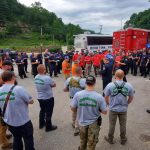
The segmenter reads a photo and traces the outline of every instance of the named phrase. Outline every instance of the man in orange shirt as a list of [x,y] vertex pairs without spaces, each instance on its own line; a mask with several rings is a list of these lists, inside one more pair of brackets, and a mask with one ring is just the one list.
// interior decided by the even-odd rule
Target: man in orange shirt
[[71,69],[71,67],[69,61],[69,57],[67,56],[65,56],[65,59],[62,64],[62,71],[65,77],[66,80],[68,77],[70,77]]

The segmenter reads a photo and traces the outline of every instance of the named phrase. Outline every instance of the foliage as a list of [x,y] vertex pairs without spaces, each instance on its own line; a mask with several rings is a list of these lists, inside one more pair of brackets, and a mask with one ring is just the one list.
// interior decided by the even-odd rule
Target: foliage
[[43,39],[42,38],[53,41],[59,41],[68,44],[73,44],[73,35],[75,34],[82,33],[85,31],[78,25],[74,25],[70,23],[67,25],[63,23],[62,19],[57,17],[54,12],[50,12],[44,8],[43,8],[41,3],[40,2],[36,2],[29,7],[27,7],[21,4],[16,0],[0,0],[0,25],[3,29],[4,30],[0,30],[0,38],[3,37],[15,36],[21,33],[28,33],[35,32],[40,33],[42,29],[42,34],[41,38],[39,33],[39,38]]
[[140,12],[137,14],[135,13],[131,15],[130,20],[126,21],[124,28],[133,27],[139,28],[150,29],[150,9],[146,10],[142,12]]

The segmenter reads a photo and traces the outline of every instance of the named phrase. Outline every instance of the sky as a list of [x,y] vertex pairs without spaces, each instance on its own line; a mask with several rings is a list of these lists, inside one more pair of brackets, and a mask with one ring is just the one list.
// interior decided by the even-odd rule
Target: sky
[[102,33],[105,34],[112,34],[114,31],[119,30],[123,27],[124,23],[128,20],[133,13],[137,13],[139,12],[150,8],[150,2],[147,1],[149,0],[17,0],[21,3],[27,6],[29,6],[36,1],[42,2],[42,6],[51,12],[53,12],[58,16],[56,17],[62,18],[62,19],[65,24],[72,23],[76,25],[80,25],[80,27],[84,29],[88,29],[92,30],[96,32],[100,32],[100,27],[102,24]]

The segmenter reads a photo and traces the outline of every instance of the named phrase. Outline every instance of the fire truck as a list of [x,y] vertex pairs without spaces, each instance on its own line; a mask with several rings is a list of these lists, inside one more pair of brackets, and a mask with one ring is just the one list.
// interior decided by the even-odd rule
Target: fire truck
[[135,28],[126,28],[128,29],[124,29],[114,32],[113,35],[113,44],[112,46],[113,50],[117,51],[121,50],[125,50],[126,52],[131,51],[140,50],[145,48],[149,48],[150,44],[150,30]]

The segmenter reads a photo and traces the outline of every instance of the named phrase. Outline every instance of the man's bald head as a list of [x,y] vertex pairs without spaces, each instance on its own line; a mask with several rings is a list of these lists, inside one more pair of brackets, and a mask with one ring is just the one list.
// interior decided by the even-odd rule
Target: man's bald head
[[118,69],[115,73],[116,80],[117,79],[121,79],[119,80],[123,79],[124,75],[124,71],[120,69]]

